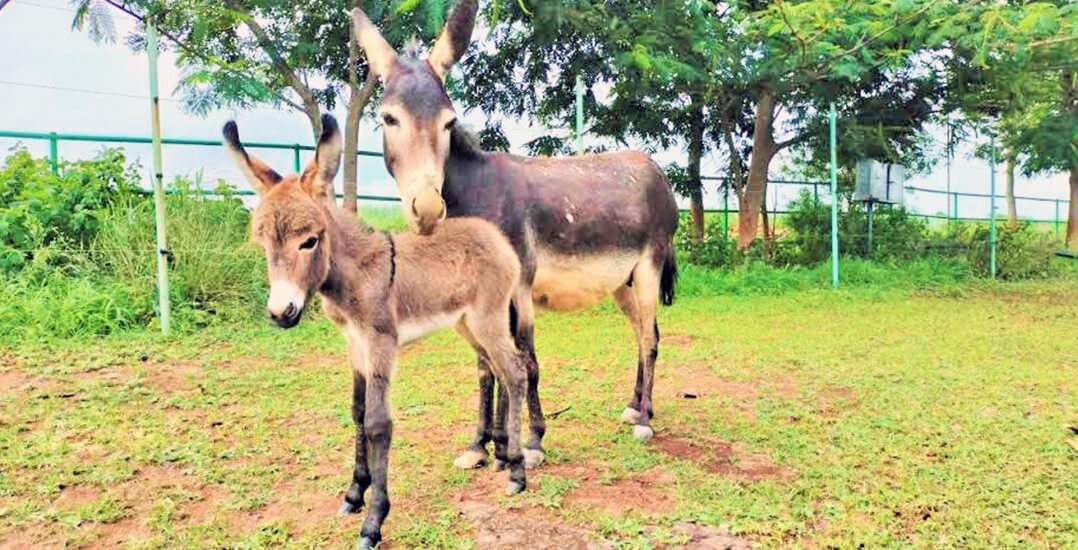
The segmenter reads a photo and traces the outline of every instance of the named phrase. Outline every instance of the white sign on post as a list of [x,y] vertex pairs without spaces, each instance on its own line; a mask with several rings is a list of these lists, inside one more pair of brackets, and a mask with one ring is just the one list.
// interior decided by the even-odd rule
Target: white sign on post
[[853,199],[859,202],[869,202],[901,205],[904,201],[904,170],[902,165],[886,164],[871,160],[862,160],[857,162],[856,171],[856,184]]

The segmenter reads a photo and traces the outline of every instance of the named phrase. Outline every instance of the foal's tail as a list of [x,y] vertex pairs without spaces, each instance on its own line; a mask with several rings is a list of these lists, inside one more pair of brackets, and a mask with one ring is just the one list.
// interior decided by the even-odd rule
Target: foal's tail
[[660,283],[660,291],[661,301],[664,306],[670,306],[674,302],[675,296],[675,287],[678,275],[675,253],[675,246],[670,242],[662,269]]

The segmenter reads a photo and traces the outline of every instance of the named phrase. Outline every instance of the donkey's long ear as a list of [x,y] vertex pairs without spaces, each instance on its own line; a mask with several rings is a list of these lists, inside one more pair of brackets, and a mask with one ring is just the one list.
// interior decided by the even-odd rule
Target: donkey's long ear
[[473,0],[461,0],[453,9],[449,16],[441,34],[432,49],[428,61],[434,71],[444,81],[453,65],[461,58],[468,47],[473,30],[477,11],[477,2]]
[[355,7],[351,12],[352,28],[354,38],[364,51],[372,71],[385,82],[389,77],[397,54],[362,10]]
[[322,117],[322,134],[317,145],[314,159],[309,164],[301,176],[301,181],[313,197],[332,200],[334,195],[333,181],[339,168],[342,148],[342,138],[335,118],[325,113]]
[[236,123],[233,121],[229,121],[223,126],[224,146],[257,193],[262,194],[281,181],[282,177],[265,163],[247,153],[241,144]]

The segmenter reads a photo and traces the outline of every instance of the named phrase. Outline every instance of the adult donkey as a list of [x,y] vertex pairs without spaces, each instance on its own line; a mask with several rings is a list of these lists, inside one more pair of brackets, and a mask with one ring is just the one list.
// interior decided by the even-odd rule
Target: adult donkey
[[[529,356],[527,393],[531,436],[525,450],[528,467],[542,462],[541,439],[546,429],[538,396],[538,370],[533,341],[533,303],[554,310],[578,309],[612,296],[635,330],[639,354],[635,391],[621,417],[634,425],[634,436],[643,442],[653,436],[651,400],[659,337],[656,321],[657,303],[672,304],[677,271],[672,240],[679,217],[673,193],[660,168],[645,153],[627,152],[552,158],[530,158],[482,151],[468,132],[456,126],[456,113],[443,85],[446,76],[468,47],[477,9],[476,1],[462,0],[454,8],[426,61],[398,55],[359,8],[352,10],[354,31],[370,65],[384,86],[380,107],[385,164],[398,186],[406,219],[419,233],[430,233],[445,217],[476,216],[491,221],[505,232],[522,262],[521,282],[512,300],[511,320],[517,347]],[[494,379],[481,364],[479,422],[476,439],[454,464],[463,468],[480,467],[487,460],[486,444],[490,441]]]

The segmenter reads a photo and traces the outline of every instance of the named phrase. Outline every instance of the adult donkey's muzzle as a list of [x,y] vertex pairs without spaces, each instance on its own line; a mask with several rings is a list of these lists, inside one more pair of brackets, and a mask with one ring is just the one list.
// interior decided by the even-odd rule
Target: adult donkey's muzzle
[[424,187],[412,198],[411,207],[412,214],[416,227],[420,234],[426,235],[431,233],[438,224],[446,218],[447,213],[446,204],[439,191],[434,187],[429,185]]

